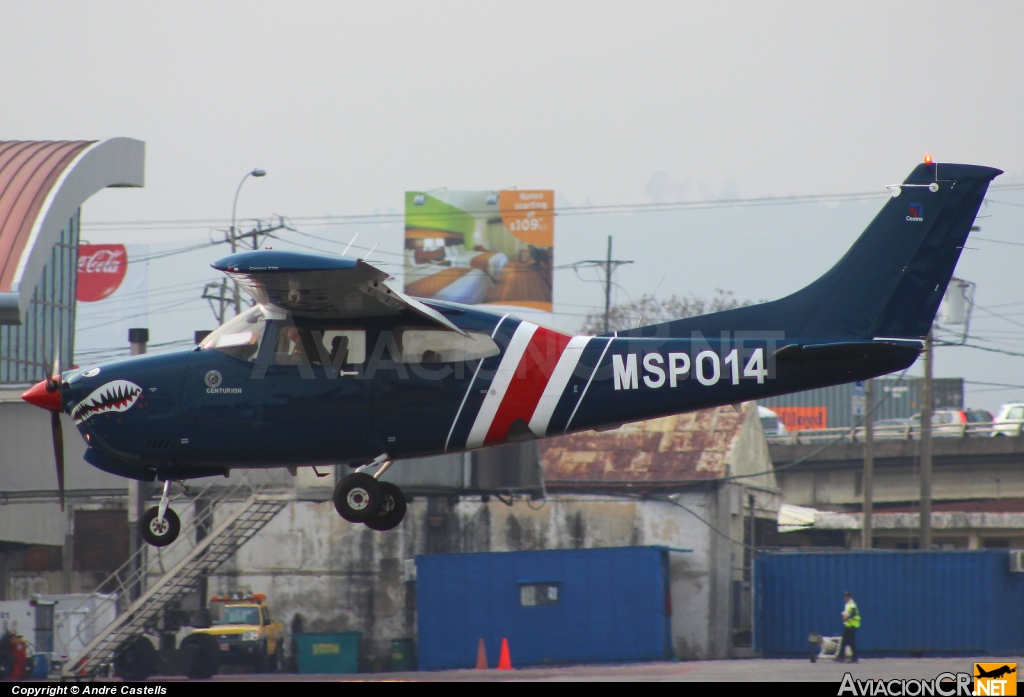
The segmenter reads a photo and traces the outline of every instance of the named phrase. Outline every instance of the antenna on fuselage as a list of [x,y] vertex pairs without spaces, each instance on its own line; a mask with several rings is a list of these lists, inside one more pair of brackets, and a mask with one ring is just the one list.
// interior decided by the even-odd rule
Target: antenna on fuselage
[[356,232],[352,239],[348,244],[343,252],[341,256],[345,256],[348,252],[354,242],[358,237],[359,232]]

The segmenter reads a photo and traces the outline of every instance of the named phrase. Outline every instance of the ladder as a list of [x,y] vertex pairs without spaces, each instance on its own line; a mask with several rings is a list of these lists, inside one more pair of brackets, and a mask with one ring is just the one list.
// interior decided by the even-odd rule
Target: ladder
[[[96,617],[119,599],[130,598],[132,589],[142,590],[139,596],[108,625],[90,637],[82,636],[74,637],[85,647],[75,656],[69,656],[62,667],[62,677],[95,676],[103,666],[110,665],[118,648],[130,637],[153,631],[167,609],[196,587],[200,580],[216,570],[295,498],[294,492],[280,493],[281,486],[275,482],[256,484],[250,483],[250,473],[245,473],[238,484],[216,491],[211,485],[202,493],[215,495],[207,498],[208,506],[204,512],[196,504],[198,497],[179,513],[183,519],[179,536],[171,545],[155,550],[144,545],[119,569],[109,576],[96,591],[117,589],[117,595],[108,595],[109,600],[97,604],[92,613]],[[212,519],[216,523],[200,541],[196,540],[198,530],[209,526]],[[79,632],[95,626],[87,620],[79,625]]]

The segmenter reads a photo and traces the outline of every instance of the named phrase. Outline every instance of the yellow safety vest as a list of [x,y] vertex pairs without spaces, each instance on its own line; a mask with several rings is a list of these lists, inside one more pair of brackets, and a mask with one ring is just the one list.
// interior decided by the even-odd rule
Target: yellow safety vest
[[861,623],[861,617],[856,603],[852,599],[846,603],[844,611],[847,618],[844,623],[845,627],[859,628]]

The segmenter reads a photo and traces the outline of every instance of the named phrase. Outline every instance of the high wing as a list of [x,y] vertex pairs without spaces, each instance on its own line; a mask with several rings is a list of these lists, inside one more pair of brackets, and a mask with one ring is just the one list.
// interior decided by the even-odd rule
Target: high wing
[[259,304],[272,310],[285,311],[301,317],[348,319],[398,315],[408,310],[452,331],[466,334],[436,310],[390,286],[388,274],[361,260],[329,257],[285,251],[264,250],[238,253],[215,261],[211,266],[235,281]]

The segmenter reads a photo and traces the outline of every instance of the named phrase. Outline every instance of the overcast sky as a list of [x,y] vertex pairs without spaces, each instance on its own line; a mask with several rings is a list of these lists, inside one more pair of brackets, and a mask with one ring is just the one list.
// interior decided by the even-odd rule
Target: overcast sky
[[[1020,50],[1024,2],[694,3],[590,2],[342,3],[126,3],[93,1],[86,3],[0,3],[0,139],[90,139],[129,135],[147,142],[146,189],[101,191],[82,210],[89,240],[149,244],[153,252],[208,239],[209,227],[97,229],[96,222],[228,218],[237,181],[254,166],[268,170],[267,178],[247,182],[239,200],[240,217],[349,215],[400,210],[405,189],[553,188],[560,206],[872,191],[903,178],[928,151],[938,160],[992,165],[1008,172],[995,183],[1021,182],[1024,175],[1024,63]],[[556,263],[601,255],[607,234],[615,234],[616,256],[636,261],[619,274],[620,300],[650,292],[709,295],[717,286],[751,299],[779,297],[810,281],[834,262],[883,203],[882,199],[841,204],[557,218]],[[978,282],[978,304],[1024,303],[1020,277],[1024,247],[978,242],[966,252],[957,274]],[[943,348],[936,363],[939,374],[1024,385],[1024,359]],[[982,237],[1023,242],[1024,199],[1020,191],[990,196],[1003,202],[983,208]],[[150,265],[151,289],[178,283],[217,278],[207,265],[223,252],[217,247]],[[600,289],[562,271],[556,275],[556,324],[570,329],[600,298]],[[155,342],[180,339],[212,324],[209,309],[196,302],[150,315]],[[1024,304],[997,309],[1011,320],[986,319],[977,328],[1024,353]],[[401,250],[401,225],[360,226],[360,243],[391,253]],[[988,407],[1024,396],[1024,390],[972,393],[968,401]],[[354,226],[308,227],[308,233],[347,240]],[[151,299],[152,309],[192,296],[167,294]],[[337,246],[292,235],[291,239],[338,252]]]

